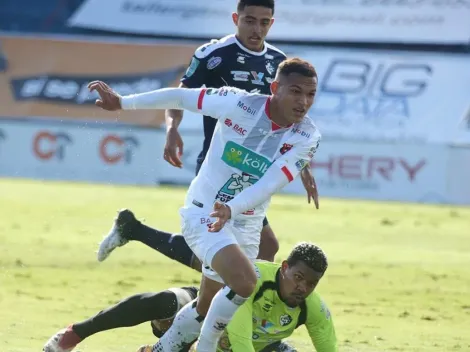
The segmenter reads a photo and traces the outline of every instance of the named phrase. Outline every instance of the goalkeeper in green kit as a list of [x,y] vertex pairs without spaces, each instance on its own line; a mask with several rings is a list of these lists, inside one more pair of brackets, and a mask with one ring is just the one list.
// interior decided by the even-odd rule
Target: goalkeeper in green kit
[[[280,264],[263,261],[255,261],[255,268],[258,278],[255,291],[239,309],[218,342],[218,352],[291,352],[298,351],[284,340],[292,335],[296,328],[305,325],[317,352],[337,352],[337,342],[332,317],[326,305],[314,290],[327,269],[327,259],[320,247],[307,243],[300,243],[294,247],[287,259]],[[92,335],[113,329],[132,326],[151,321],[152,332],[158,337],[163,336],[171,325],[179,310],[186,304],[197,299],[197,287],[171,288],[161,292],[139,294],[131,296],[83,321],[75,323],[53,335],[42,349],[47,352],[70,352],[80,343]],[[153,345],[139,347],[138,352],[152,352]],[[186,352],[194,350],[195,346],[189,345],[179,352]]]
[[276,342],[291,336],[296,328],[305,325],[315,348],[317,352],[337,352],[337,341],[332,318],[329,310],[318,294],[314,290],[327,268],[327,259],[320,247],[307,243],[302,243],[294,247],[287,260],[279,264],[268,262],[259,262],[255,264],[258,277],[257,286],[250,299],[241,306],[228,326],[224,335],[219,341],[219,351],[248,352],[262,351],[266,347]]
[[[337,341],[332,317],[328,308],[315,289],[326,270],[328,265],[326,256],[320,248],[310,243],[300,243],[294,247],[287,259],[280,264],[264,261],[255,261],[255,268],[258,278],[255,291],[245,303],[238,309],[218,343],[218,352],[294,352],[298,350],[281,340],[291,336],[298,327],[305,325],[314,347],[317,352],[338,352]],[[138,352],[152,352],[152,346],[143,346]]]

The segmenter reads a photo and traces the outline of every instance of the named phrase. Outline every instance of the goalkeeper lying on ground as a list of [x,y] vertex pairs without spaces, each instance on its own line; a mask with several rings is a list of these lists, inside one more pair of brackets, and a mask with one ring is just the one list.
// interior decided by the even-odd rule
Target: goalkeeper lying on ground
[[[322,250],[313,244],[301,243],[294,247],[287,260],[279,264],[262,261],[255,263],[258,277],[256,289],[249,299],[236,313],[219,342],[219,351],[248,352],[282,352],[296,351],[281,340],[290,337],[297,327],[305,325],[317,352],[337,352],[337,342],[333,322],[328,308],[314,290],[327,268],[327,260]],[[71,352],[75,346],[84,339],[98,332],[111,329],[136,325],[151,320],[154,334],[159,338],[168,329],[178,310],[191,300],[195,300],[197,290],[193,287],[169,290],[153,294],[143,294],[132,296],[86,320],[72,325],[56,333],[44,346],[44,352]],[[139,349],[140,352],[148,352],[152,350],[152,346],[144,346]]]

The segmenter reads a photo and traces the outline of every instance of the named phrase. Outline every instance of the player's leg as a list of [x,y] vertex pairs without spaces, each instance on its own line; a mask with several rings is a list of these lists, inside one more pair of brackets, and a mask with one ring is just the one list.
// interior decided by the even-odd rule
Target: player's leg
[[201,264],[197,258],[186,243],[182,235],[178,234],[173,234],[149,227],[140,222],[130,210],[124,209],[119,212],[109,233],[101,243],[98,252],[98,260],[101,261],[105,260],[115,248],[125,245],[130,241],[138,241],[143,243],[168,257],[201,272]]
[[260,243],[258,257],[260,259],[273,262],[276,254],[279,249],[279,243],[269,223],[267,218],[265,217],[263,221],[263,227],[261,233]]
[[[183,308],[168,332],[168,338],[160,340],[155,346],[154,351],[176,351],[198,334],[201,329],[198,351],[215,351],[217,341],[224,328],[240,305],[249,297],[255,288],[257,279],[252,262],[258,254],[259,232],[261,228],[261,220],[255,234],[257,240],[249,251],[249,258],[241,249],[233,232],[233,226],[228,224],[217,234],[208,232],[208,227],[210,220],[207,216],[209,210],[192,207],[180,209],[183,222],[182,229],[186,241],[203,263],[203,273],[205,277],[201,284],[201,291],[196,305]],[[217,292],[223,282],[226,286]],[[201,328],[202,316],[206,316]]]
[[46,352],[55,352],[70,351],[79,343],[93,334],[107,330],[138,325],[144,322],[155,320],[165,320],[172,319],[176,314],[179,307],[176,294],[173,291],[167,290],[156,293],[145,293],[139,294],[129,297],[110,307],[101,311],[92,317],[83,321],[75,323],[55,334],[46,344],[43,350]]
[[[208,279],[203,274],[198,298],[183,307],[176,316],[170,328],[153,347],[154,352],[163,352],[171,351],[177,352],[191,344],[199,337],[205,315],[210,305],[212,299],[224,284]],[[198,313],[198,305],[203,313]]]
[[[208,351],[215,351],[218,340],[238,308],[246,301],[253,292],[256,286],[257,279],[252,261],[256,256],[256,254],[249,258],[238,244],[230,244],[216,251],[213,255],[209,252],[208,257],[212,267],[225,284],[223,288],[219,290],[213,298],[202,326],[198,344],[197,351],[203,352]],[[198,305],[198,313],[203,314],[207,305]],[[256,253],[258,250],[258,246],[256,246]]]

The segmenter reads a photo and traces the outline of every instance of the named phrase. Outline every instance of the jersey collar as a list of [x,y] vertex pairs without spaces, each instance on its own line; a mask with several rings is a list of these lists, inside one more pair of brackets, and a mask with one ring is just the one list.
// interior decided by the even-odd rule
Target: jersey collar
[[242,44],[237,38],[234,34],[234,39],[237,45],[244,51],[252,55],[257,56],[261,56],[265,55],[267,51],[267,47],[266,43],[264,43],[264,47],[262,51],[261,52],[257,52],[250,50],[244,46]]
[[271,97],[268,97],[265,106],[265,113],[271,122],[271,129],[272,131],[276,131],[282,129],[286,129],[292,127],[293,124],[291,124],[287,126],[284,127],[277,124],[273,121],[272,120],[270,115],[270,111]]

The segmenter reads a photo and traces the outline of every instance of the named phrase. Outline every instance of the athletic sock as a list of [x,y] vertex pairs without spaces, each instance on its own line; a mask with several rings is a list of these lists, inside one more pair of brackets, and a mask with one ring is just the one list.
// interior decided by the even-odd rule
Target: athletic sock
[[123,327],[134,326],[155,319],[167,319],[175,316],[178,305],[175,293],[170,291],[163,291],[156,293],[146,293],[134,295],[123,300],[113,306],[101,311],[93,317],[78,323],[73,324],[72,329],[82,340],[96,333],[107,330]]
[[172,325],[170,328],[154,346],[151,352],[179,352],[188,345],[193,343],[199,335],[204,317],[202,317],[196,312],[197,298],[191,302],[185,305],[176,316]]
[[197,347],[197,352],[212,352],[216,350],[217,343],[224,330],[236,311],[247,299],[238,295],[227,286],[226,286],[217,293],[213,299],[206,317],[203,324]]
[[143,243],[161,253],[169,258],[177,261],[191,268],[193,253],[181,234],[173,234],[158,230],[145,225],[138,221],[137,223],[132,224],[130,231],[126,231],[126,238],[130,240],[135,240]]

